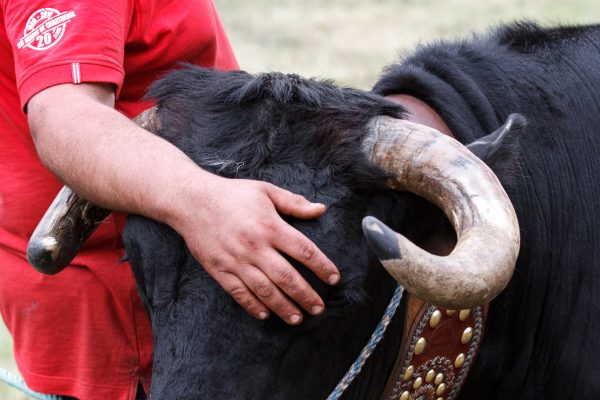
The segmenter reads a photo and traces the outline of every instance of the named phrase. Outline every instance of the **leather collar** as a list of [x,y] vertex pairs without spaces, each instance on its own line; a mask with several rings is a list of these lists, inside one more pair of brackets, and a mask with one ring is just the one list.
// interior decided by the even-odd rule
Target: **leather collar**
[[438,113],[431,107],[428,104],[417,98],[409,95],[400,94],[396,94],[385,97],[388,99],[403,106],[407,111],[406,119],[413,122],[433,128],[448,136],[455,138],[450,129]]

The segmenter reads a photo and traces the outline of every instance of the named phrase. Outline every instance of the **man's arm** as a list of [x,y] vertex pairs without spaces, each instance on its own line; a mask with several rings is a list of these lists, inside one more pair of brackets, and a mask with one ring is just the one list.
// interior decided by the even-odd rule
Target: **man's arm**
[[303,316],[290,298],[312,314],[320,314],[325,306],[319,296],[279,252],[285,253],[304,264],[321,279],[332,284],[339,280],[339,273],[331,261],[307,238],[282,220],[278,212],[305,219],[319,217],[325,210],[324,204],[312,204],[304,198],[264,182],[225,179],[204,171],[172,144],[140,128],[113,108],[115,100],[113,86],[106,84],[65,84],[51,87],[35,95],[28,103],[28,120],[38,153],[44,164],[63,181],[88,200],[106,208],[144,215],[169,225],[182,235],[191,251],[215,280],[248,312],[259,319],[267,318],[269,308],[291,325],[299,323]]

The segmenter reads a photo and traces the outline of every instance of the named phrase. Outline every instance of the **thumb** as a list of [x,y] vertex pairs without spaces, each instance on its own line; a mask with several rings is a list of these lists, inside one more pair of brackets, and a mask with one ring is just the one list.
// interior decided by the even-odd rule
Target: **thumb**
[[326,211],[326,206],[321,203],[312,203],[302,196],[285,190],[271,184],[268,188],[267,193],[277,210],[283,214],[303,219],[312,219],[320,216]]

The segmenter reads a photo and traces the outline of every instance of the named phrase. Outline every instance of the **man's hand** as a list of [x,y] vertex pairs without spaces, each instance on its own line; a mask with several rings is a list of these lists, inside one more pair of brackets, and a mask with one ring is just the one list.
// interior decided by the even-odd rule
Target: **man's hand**
[[211,276],[249,313],[260,319],[267,319],[269,308],[289,324],[299,324],[303,316],[292,300],[313,315],[320,314],[324,309],[323,301],[311,287],[280,253],[284,253],[302,263],[324,281],[333,284],[338,282],[339,274],[335,266],[309,239],[282,220],[277,211],[287,215],[305,219],[318,217],[326,210],[324,205],[310,203],[304,198],[267,183],[247,180],[232,180],[217,177],[209,192],[199,195],[203,199],[211,198],[200,207],[194,206],[191,198],[178,204],[177,219],[171,224],[185,238],[189,248]]
[[300,218],[316,218],[325,211],[324,205],[312,205],[302,197],[263,182],[222,179],[201,169],[176,147],[138,127],[114,109],[113,86],[102,84],[66,84],[51,87],[35,95],[28,103],[29,123],[39,155],[46,166],[83,197],[106,208],[144,215],[169,224],[183,236],[192,252],[212,276],[250,313],[259,318],[267,318],[269,308],[291,325],[299,323],[303,316],[292,300],[314,315],[323,311],[323,301],[280,253],[284,253],[301,262],[326,282],[335,283],[340,279],[337,269],[313,243],[282,220],[278,212]]

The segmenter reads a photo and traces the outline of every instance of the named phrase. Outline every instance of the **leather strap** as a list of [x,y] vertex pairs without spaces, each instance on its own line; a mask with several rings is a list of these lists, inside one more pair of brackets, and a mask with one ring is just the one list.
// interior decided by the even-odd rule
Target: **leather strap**
[[457,310],[448,310],[430,305],[415,296],[409,295],[403,340],[393,368],[383,393],[382,400],[430,400],[455,399],[459,393],[473,364],[482,341],[487,310],[487,305],[473,309]]
[[455,137],[450,129],[438,113],[426,103],[415,97],[402,94],[396,94],[385,97],[388,99],[403,106],[407,111],[406,119],[413,122],[433,128],[448,136],[455,138]]
[[[451,400],[457,397],[479,350],[482,341],[488,305],[469,310],[448,310],[431,305],[409,293],[402,342],[395,363],[383,393],[382,400]],[[409,95],[391,95],[389,99],[404,106],[407,111],[407,120],[434,128],[450,137],[454,136],[447,125],[435,110],[421,100]],[[431,249],[438,254],[448,253],[451,249],[444,248]]]

